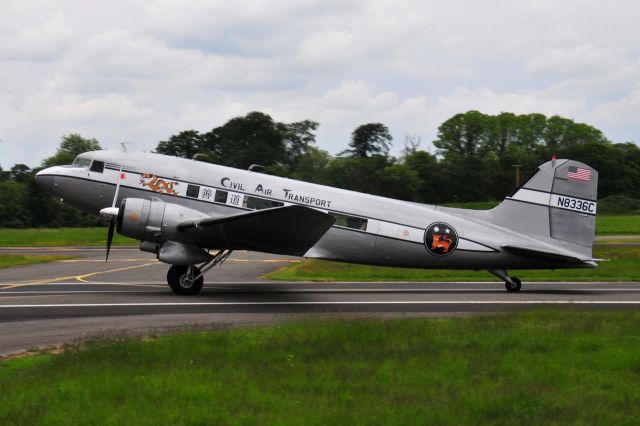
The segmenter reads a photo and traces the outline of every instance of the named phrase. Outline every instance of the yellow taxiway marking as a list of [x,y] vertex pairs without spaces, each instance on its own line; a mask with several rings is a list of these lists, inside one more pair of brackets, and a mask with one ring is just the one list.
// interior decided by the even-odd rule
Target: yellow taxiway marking
[[[148,263],[94,272],[80,275],[75,275],[36,280],[37,281],[27,280],[16,282],[12,284],[0,287],[0,291],[21,287],[28,286],[46,284],[66,280],[75,280],[84,283],[94,283],[85,279],[96,275],[105,274],[140,268],[148,266],[161,264],[162,263],[154,259],[126,259],[118,261],[125,262],[143,261]],[[299,259],[229,259],[225,262],[249,263],[251,262],[270,263],[292,263],[299,262]],[[79,262],[105,262],[100,259],[72,259],[70,260],[62,260],[58,262],[68,263]],[[135,284],[123,284],[120,285],[140,286]]]
[[105,274],[150,266],[160,264],[156,261],[146,263],[139,265],[135,265],[127,267],[118,268],[102,271],[98,271],[88,274],[57,277],[32,281],[24,281],[9,285],[0,287],[0,291],[20,287],[52,283],[57,281],[70,280],[76,280],[83,283],[92,283],[84,279],[86,278],[101,274]]
[[75,276],[75,279],[81,282],[88,283],[92,282],[84,279],[90,277],[97,275],[123,271],[127,270],[136,269],[153,265],[159,263],[155,261],[139,265],[135,265],[126,267],[119,268],[103,271],[98,271],[86,274]]

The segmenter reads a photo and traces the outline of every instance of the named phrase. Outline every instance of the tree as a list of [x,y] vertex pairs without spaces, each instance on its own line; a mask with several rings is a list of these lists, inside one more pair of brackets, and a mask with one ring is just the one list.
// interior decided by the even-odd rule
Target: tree
[[21,228],[27,226],[29,212],[25,210],[25,202],[27,195],[27,184],[11,180],[0,182],[0,227]]
[[211,152],[209,151],[205,145],[205,136],[194,130],[187,130],[171,136],[167,141],[160,141],[156,147],[155,152],[168,155],[192,159],[196,153],[203,154],[208,157],[203,160],[208,160],[212,161],[216,158],[208,158],[216,156]]
[[295,122],[287,124],[278,122],[278,126],[282,134],[285,144],[288,160],[289,171],[293,171],[301,157],[302,157],[312,149],[312,144],[315,144],[315,134],[313,133],[317,128],[319,123],[309,120],[302,120],[304,121]]
[[291,178],[320,184],[329,184],[328,171],[329,164],[332,160],[330,154],[326,151],[311,146],[305,153],[300,156],[291,174]]
[[470,158],[479,153],[486,144],[487,140],[487,130],[489,123],[488,116],[477,111],[468,111],[467,113],[461,114],[457,114],[440,125],[438,129],[438,139],[432,143],[439,149],[439,154],[443,155],[445,159],[460,158]]
[[355,157],[338,157],[333,159],[328,166],[328,179],[331,186],[377,195],[385,195],[385,190],[382,181],[382,174],[384,169],[391,164],[388,157],[380,155],[373,155],[375,156],[365,158]]
[[416,188],[414,201],[426,203],[435,204],[447,201],[449,196],[447,184],[443,179],[442,168],[436,156],[424,151],[416,151],[413,153],[409,154],[404,157],[404,164],[416,173],[420,183],[417,189]]
[[10,178],[18,182],[27,183],[33,174],[30,168],[23,164],[15,164],[11,169],[10,174]]
[[220,163],[228,166],[246,169],[252,164],[260,164],[266,166],[287,163],[286,147],[281,127],[269,115],[254,111],[243,117],[237,117],[230,120],[222,126],[216,128],[207,134],[207,146],[217,154]]
[[368,123],[358,127],[353,131],[350,144],[350,148],[340,154],[350,153],[352,157],[362,158],[366,158],[372,155],[379,154],[385,156],[387,155],[391,144],[392,138],[387,127],[380,123]]
[[55,155],[46,159],[42,163],[43,167],[49,167],[59,165],[71,164],[74,160],[76,156],[84,152],[91,151],[100,150],[102,149],[99,143],[96,139],[87,139],[78,134],[71,134],[63,136],[59,147],[57,150]]

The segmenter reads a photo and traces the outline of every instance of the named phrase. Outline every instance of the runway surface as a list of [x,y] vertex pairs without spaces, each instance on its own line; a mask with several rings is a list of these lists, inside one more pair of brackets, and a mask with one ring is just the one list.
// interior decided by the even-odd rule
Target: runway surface
[[502,283],[304,283],[274,282],[260,279],[261,275],[300,259],[249,252],[237,252],[223,265],[210,271],[205,277],[205,287],[198,296],[176,296],[170,290],[165,279],[168,266],[157,261],[152,254],[140,252],[137,248],[113,248],[109,263],[104,263],[104,247],[73,247],[69,248],[0,248],[0,253],[63,254],[80,257],[72,260],[0,270],[0,356],[16,353],[30,348],[58,344],[107,335],[143,334],[195,327],[203,328],[256,325],[312,316],[425,316],[458,315],[479,312],[498,312],[544,306],[570,306],[582,309],[636,309],[640,307],[640,283],[524,283],[522,292],[516,294],[507,293]]

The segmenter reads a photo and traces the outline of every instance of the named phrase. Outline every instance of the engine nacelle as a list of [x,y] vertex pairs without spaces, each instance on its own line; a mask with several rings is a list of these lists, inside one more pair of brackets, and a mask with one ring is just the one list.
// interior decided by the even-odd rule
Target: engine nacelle
[[117,223],[117,232],[125,236],[143,241],[162,242],[168,240],[182,240],[184,236],[177,231],[177,225],[186,220],[204,219],[209,216],[201,212],[172,203],[167,203],[158,198],[149,199],[127,198],[122,201],[118,212]]

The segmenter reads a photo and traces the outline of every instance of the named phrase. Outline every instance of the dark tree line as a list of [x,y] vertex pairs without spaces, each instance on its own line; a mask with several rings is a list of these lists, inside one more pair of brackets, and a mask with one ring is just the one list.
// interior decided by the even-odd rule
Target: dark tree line
[[[420,139],[414,136],[406,136],[401,157],[397,158],[389,155],[392,138],[388,128],[380,123],[363,124],[354,130],[347,148],[335,157],[315,146],[315,132],[319,123],[310,120],[288,123],[275,122],[267,113],[255,112],[231,119],[223,125],[204,133],[194,130],[183,131],[158,143],[155,152],[171,155],[246,169],[253,164],[262,165],[261,172],[395,198],[433,204],[457,202],[497,200],[504,198],[514,188],[515,164],[520,168],[523,178],[531,174],[554,154],[559,158],[570,158],[587,163],[600,172],[599,198],[622,195],[636,199],[640,198],[640,149],[635,143],[611,143],[597,128],[558,116],[548,117],[541,114],[516,115],[511,113],[491,115],[471,111],[451,117],[443,123],[433,144],[438,149],[435,154],[420,149]],[[100,219],[82,214],[43,193],[35,184],[34,175],[38,170],[19,164],[6,172],[0,171],[0,227],[91,226],[100,223]],[[42,161],[42,167],[71,163],[78,153],[101,148],[97,141],[74,134],[64,137],[56,154]]]

